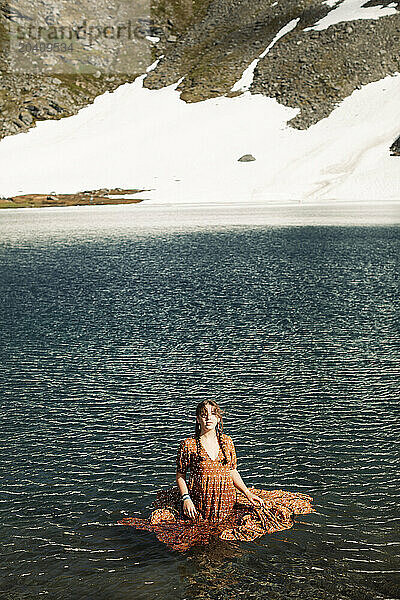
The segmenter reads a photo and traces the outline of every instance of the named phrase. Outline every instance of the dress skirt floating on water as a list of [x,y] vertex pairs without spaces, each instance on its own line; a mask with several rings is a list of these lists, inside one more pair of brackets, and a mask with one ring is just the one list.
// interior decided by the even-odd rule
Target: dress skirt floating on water
[[241,493],[235,487],[230,473],[237,465],[235,448],[231,437],[223,433],[222,438],[225,455],[221,449],[215,460],[211,459],[202,445],[197,443],[195,437],[190,437],[181,442],[177,458],[177,470],[184,475],[190,469],[190,478],[188,484],[189,494],[199,514],[194,520],[183,514],[180,493],[177,486],[158,492],[150,518],[146,519],[133,517],[124,518],[117,523],[156,533],[156,537],[171,549],[183,552],[194,546],[208,544],[212,536],[225,540],[251,541],[265,534],[288,529],[294,525],[293,515],[315,512],[311,505],[313,498],[306,494],[277,490],[269,491],[252,487],[247,488],[265,501],[263,507],[256,507]]

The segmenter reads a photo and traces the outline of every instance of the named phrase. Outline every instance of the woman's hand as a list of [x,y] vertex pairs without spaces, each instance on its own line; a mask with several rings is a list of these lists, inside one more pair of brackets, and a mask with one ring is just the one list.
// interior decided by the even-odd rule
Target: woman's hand
[[188,498],[183,501],[183,510],[184,514],[194,519],[198,514],[198,513],[193,502],[190,498]]
[[246,495],[248,500],[255,506],[258,507],[258,505],[262,507],[265,505],[265,501],[263,499],[256,495],[250,492],[250,493]]

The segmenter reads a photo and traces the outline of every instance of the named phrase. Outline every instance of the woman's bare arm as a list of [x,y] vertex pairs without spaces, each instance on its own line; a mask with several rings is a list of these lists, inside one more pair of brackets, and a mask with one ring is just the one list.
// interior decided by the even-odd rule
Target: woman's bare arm
[[236,488],[240,491],[247,497],[250,493],[249,489],[247,487],[244,483],[237,469],[233,469],[235,470],[230,470],[230,473],[234,484]]
[[185,476],[184,474],[177,471],[176,475],[176,479],[177,485],[181,495],[188,493],[188,488],[186,482]]
[[235,487],[244,494],[254,506],[257,502],[262,506],[264,503],[264,499],[260,498],[251,492],[247,487],[243,481],[237,469],[233,469],[235,470],[230,470],[231,477]]
[[[189,493],[184,474],[177,471],[176,475],[176,479],[177,485],[181,495]],[[183,501],[183,512],[187,515],[193,518],[197,515],[197,511],[191,499],[188,498]]]

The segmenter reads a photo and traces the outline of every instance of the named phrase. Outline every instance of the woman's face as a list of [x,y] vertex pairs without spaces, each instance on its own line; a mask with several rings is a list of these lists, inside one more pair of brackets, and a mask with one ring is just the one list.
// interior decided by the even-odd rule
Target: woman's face
[[217,415],[217,409],[213,406],[207,403],[202,409],[200,415],[196,418],[201,427],[202,433],[209,431],[215,428],[220,419]]

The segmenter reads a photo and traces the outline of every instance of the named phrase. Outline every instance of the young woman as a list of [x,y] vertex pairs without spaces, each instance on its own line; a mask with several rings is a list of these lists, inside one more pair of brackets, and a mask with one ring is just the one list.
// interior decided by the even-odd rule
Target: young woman
[[[223,432],[222,412],[217,403],[211,400],[206,400],[199,403],[196,409],[196,422],[194,435],[187,438],[180,443],[177,456],[176,486],[157,493],[155,508],[149,520],[131,517],[123,519],[117,523],[154,532],[158,539],[174,550],[184,551],[192,546],[209,542],[213,535],[225,540],[241,540],[250,541],[265,534],[290,528],[293,524],[293,514],[306,514],[315,511],[311,506],[312,498],[308,495],[277,490],[269,491],[247,487],[237,470],[237,461],[235,449],[232,439]],[[188,470],[191,477],[186,481]]]

